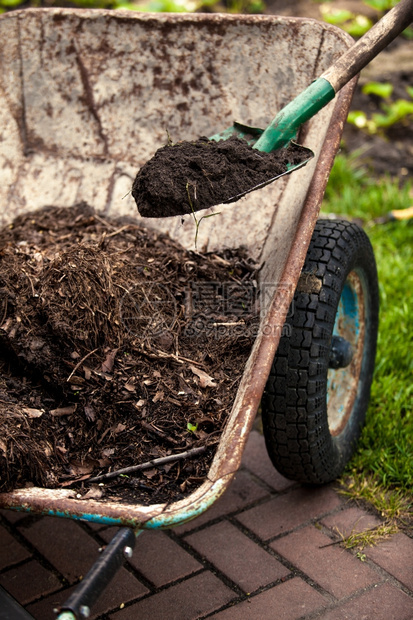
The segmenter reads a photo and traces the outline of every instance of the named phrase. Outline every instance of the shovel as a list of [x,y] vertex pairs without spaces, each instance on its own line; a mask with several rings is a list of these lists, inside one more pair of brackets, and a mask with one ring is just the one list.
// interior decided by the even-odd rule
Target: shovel
[[[265,130],[236,123],[231,127],[210,137],[210,141],[217,142],[241,139],[253,150],[270,155],[284,148],[287,158],[283,171],[273,176],[267,172],[265,179],[229,196],[222,184],[218,183],[215,193],[210,191],[202,193],[203,200],[199,200],[201,192],[188,183],[187,163],[171,181],[174,187],[180,184],[180,188],[185,188],[186,200],[182,200],[182,192],[179,200],[174,200],[171,192],[171,200],[165,200],[165,196],[155,196],[156,192],[151,193],[151,163],[158,157],[165,153],[170,157],[171,153],[170,149],[176,149],[176,159],[179,163],[181,143],[161,149],[154,156],[139,172],[134,182],[132,192],[141,214],[147,217],[160,217],[186,214],[213,206],[237,201],[246,194],[271,183],[281,176],[290,173],[306,164],[314,155],[311,150],[292,142],[302,124],[309,120],[335,97],[336,93],[354,77],[413,21],[413,0],[402,0],[378,22],[353,46],[339,58],[336,62],[278,113]],[[288,162],[288,152],[291,148],[295,149],[297,162]],[[206,180],[211,184],[206,170]]]

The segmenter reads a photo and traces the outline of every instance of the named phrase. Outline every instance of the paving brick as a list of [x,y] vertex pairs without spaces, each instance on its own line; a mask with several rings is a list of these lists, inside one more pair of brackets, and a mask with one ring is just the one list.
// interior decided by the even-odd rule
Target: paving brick
[[253,480],[247,471],[240,470],[236,474],[231,484],[222,497],[213,504],[211,508],[192,521],[185,524],[174,529],[175,532],[179,534],[185,533],[223,515],[239,510],[264,497],[270,494]]
[[411,620],[413,617],[413,600],[402,591],[389,584],[379,585],[342,605],[326,612],[317,617],[321,620],[388,620],[392,619],[397,620]]
[[265,440],[262,434],[257,431],[251,431],[247,444],[245,448],[242,460],[242,465],[248,469],[272,488],[277,491],[283,491],[295,484],[295,482],[286,479],[276,470],[269,457],[265,444]]
[[237,605],[217,613],[212,616],[215,620],[295,620],[326,606],[326,599],[319,593],[299,578],[295,578],[259,594]]
[[264,541],[289,531],[308,521],[331,511],[340,506],[341,501],[332,488],[324,487],[312,489],[300,487],[270,500],[260,505],[245,511],[236,517],[239,521]]
[[28,513],[11,510],[1,509],[0,511],[0,515],[7,519],[10,523],[15,523],[19,521],[20,521],[26,517]]
[[20,544],[15,539],[3,526],[0,526],[0,570],[13,565],[30,557],[30,553]]
[[332,541],[313,526],[309,526],[273,542],[270,546],[277,552],[306,574],[315,582],[339,599],[346,597],[359,590],[383,581],[376,572],[347,551],[336,546],[326,546]]
[[[161,587],[174,581],[180,580],[193,573],[202,569],[204,567],[200,563],[175,542],[168,537],[163,531],[148,531],[144,532],[138,537],[133,556],[128,562],[157,587]],[[108,543],[115,534],[117,528],[110,528],[110,529],[100,533]]]
[[290,571],[269,553],[246,536],[230,523],[225,521],[211,526],[187,537],[186,541],[217,568],[239,586],[244,592],[249,593],[254,591],[261,587],[276,581],[288,575]]
[[[380,520],[357,507],[341,502],[332,487],[315,490],[285,487],[286,492],[274,498],[249,471],[278,491],[283,490],[265,478],[265,469],[257,452],[263,448],[263,438],[256,432],[244,465],[249,469],[242,469],[226,494],[212,509],[180,530],[184,540],[247,593],[278,580],[285,581],[236,605],[230,605],[238,596],[211,571],[207,570],[175,540],[162,531],[146,532],[139,537],[131,564],[153,584],[164,589],[152,595],[127,567],[120,570],[92,610],[90,619],[133,620],[140,618],[151,620],[194,620],[209,614],[220,620],[293,620],[308,616],[325,620],[411,620],[413,616],[413,601],[393,579],[397,579],[406,587],[413,589],[413,541],[404,534],[399,534],[373,548],[363,550],[374,564],[361,562],[351,553],[336,546],[322,547],[332,541],[308,522],[316,518],[333,532],[336,527],[343,535],[376,526]],[[74,521],[0,510],[2,521],[11,524],[63,575],[71,582],[87,572],[98,556],[94,532],[109,542],[117,529],[93,525],[91,535]],[[0,526],[0,583],[38,620],[54,620],[53,608],[67,599],[74,586],[62,587],[61,581],[36,554],[33,559],[19,537],[15,538],[7,525]],[[242,510],[236,518],[264,540],[291,532],[272,542],[270,547],[309,577],[309,584],[297,576],[293,578],[285,566],[223,517]],[[267,499],[259,506],[248,508],[252,502]],[[317,583],[327,591],[325,598],[317,589]],[[208,527],[194,531],[202,522]],[[212,518],[220,521],[208,525]]]
[[59,588],[61,584],[55,575],[42,567],[37,561],[30,561],[22,565],[14,568],[0,575],[0,583],[21,605],[25,605],[30,602]]
[[383,568],[411,590],[413,591],[413,540],[404,534],[400,532],[388,540],[381,542],[377,546],[365,549],[363,553],[366,553],[367,557]]
[[110,616],[111,620],[136,620],[141,618],[147,620],[195,620],[200,617],[216,610],[228,603],[235,598],[235,594],[210,572],[205,571],[174,586],[166,589],[129,607]]
[[[103,614],[120,607],[123,604],[143,596],[149,591],[132,575],[125,568],[121,567],[101,596],[92,608],[89,620],[93,620],[100,617]],[[55,615],[53,609],[58,607],[66,601],[76,587],[71,587],[54,594],[42,600],[27,607],[27,611],[32,614],[36,620],[55,620]]]
[[71,520],[54,517],[45,517],[36,520],[27,527],[19,527],[20,531],[53,566],[71,583],[84,576],[98,556],[98,543],[82,529],[80,525]]
[[340,533],[344,536],[348,536],[352,533],[358,533],[380,525],[381,522],[379,518],[362,510],[355,506],[349,508],[329,516],[322,519],[321,523],[332,530]]
[[[38,602],[32,604],[25,607],[26,611],[36,620],[56,620],[56,615],[53,610],[58,608],[62,603],[66,601],[74,589],[74,587],[70,587],[55,593],[45,598]],[[90,616],[88,620],[92,620],[93,616]]]
[[104,524],[100,523],[90,522],[88,520],[87,524],[87,528],[93,531],[94,532],[99,532],[108,528],[108,526]]

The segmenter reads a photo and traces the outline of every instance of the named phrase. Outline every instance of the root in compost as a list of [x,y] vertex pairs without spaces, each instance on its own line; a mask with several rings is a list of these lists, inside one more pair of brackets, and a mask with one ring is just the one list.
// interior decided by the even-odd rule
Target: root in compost
[[[105,220],[84,203],[68,209],[51,207],[19,217],[0,232],[0,492],[33,485],[50,488],[73,487],[83,496],[148,504],[181,499],[204,481],[232,404],[256,333],[257,315],[254,266],[242,250],[203,255],[187,251],[168,237],[140,227],[128,220]],[[88,484],[88,480],[125,468],[133,469],[98,484]]]
[[270,182],[287,171],[287,164],[297,165],[308,160],[310,151],[293,143],[288,147],[269,153],[262,152],[254,149],[244,140],[234,137],[217,142],[204,137],[192,142],[185,141],[162,147],[139,171],[133,183],[132,193],[140,213],[144,217],[163,217],[189,214],[212,206],[230,201]]

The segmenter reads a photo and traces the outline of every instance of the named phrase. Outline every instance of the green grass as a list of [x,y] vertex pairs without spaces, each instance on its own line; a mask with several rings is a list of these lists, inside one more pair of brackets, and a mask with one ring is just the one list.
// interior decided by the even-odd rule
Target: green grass
[[[380,292],[380,322],[376,365],[366,422],[357,451],[347,470],[347,491],[351,496],[363,498],[374,504],[383,515],[391,519],[406,513],[413,483],[413,309],[411,300],[413,288],[413,220],[382,223],[377,222],[391,210],[407,208],[413,204],[412,186],[408,183],[400,188],[398,182],[389,178],[373,179],[364,168],[357,164],[357,156],[347,157],[339,154],[332,170],[321,214],[333,213],[349,219],[361,219],[371,240],[375,253],[378,268]],[[390,515],[385,513],[385,507],[395,506]]]
[[[374,546],[398,532],[398,526],[394,523],[383,523],[373,528],[362,531],[353,531],[347,536],[343,535],[338,529],[337,532],[342,538],[341,542],[344,547],[348,549],[357,549],[361,551],[368,547]],[[365,556],[359,558],[363,561],[365,560]]]
[[[378,180],[370,175],[365,167],[360,164],[361,155],[357,152],[349,156],[339,154],[336,158],[330,177],[322,208],[325,213],[336,213],[344,216],[349,219],[359,218],[368,223],[375,218],[386,215],[390,211],[405,208],[413,204],[413,195],[409,195],[412,190],[411,184],[406,183],[401,189],[397,182],[387,177]],[[386,237],[385,230],[397,230],[398,224],[388,229],[378,229],[379,236]],[[368,234],[373,234],[371,229]]]

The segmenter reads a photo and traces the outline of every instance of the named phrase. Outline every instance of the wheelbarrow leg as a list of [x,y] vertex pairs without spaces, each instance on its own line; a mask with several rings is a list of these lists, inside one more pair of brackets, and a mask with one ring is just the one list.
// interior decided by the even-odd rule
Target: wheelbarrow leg
[[124,560],[131,557],[135,543],[136,535],[140,533],[139,530],[136,534],[131,528],[122,528],[114,537],[84,578],[67,600],[59,609],[57,620],[81,620],[90,616],[90,609],[102,593],[123,563]]

